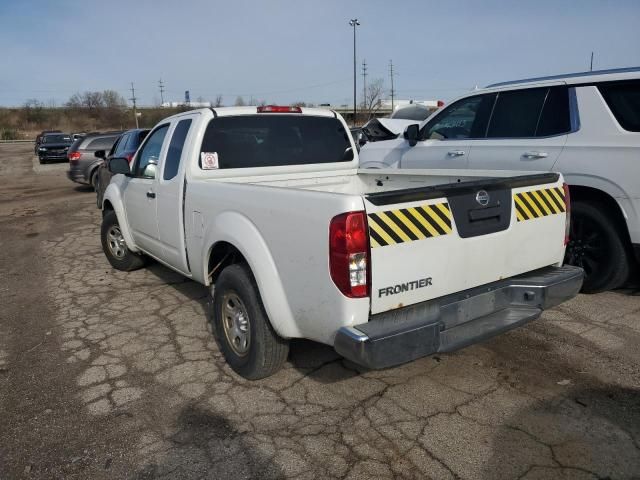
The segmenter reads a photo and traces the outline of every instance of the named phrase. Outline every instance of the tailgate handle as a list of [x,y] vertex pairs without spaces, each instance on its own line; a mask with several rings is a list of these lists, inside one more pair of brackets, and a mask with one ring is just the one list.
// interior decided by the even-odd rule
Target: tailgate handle
[[499,204],[495,206],[482,209],[470,210],[469,215],[470,221],[474,221],[487,220],[493,218],[500,218],[501,208]]

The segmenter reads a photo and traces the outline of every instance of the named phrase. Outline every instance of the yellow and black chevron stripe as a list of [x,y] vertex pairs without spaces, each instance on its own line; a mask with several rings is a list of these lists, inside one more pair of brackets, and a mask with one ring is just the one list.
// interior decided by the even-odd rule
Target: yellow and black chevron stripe
[[526,192],[514,193],[517,221],[524,221],[551,215],[564,213],[566,209],[563,187],[555,187],[553,188],[540,189]]
[[451,212],[447,202],[440,203],[368,214],[368,222],[371,246],[375,248],[415,241],[438,236],[451,234],[452,229]]

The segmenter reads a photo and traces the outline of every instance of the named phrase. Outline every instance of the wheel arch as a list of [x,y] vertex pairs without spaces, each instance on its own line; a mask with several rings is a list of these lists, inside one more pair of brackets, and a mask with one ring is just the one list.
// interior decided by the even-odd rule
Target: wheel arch
[[569,186],[571,202],[585,202],[597,205],[603,208],[606,213],[613,219],[618,229],[627,245],[631,244],[630,236],[625,214],[622,208],[615,198],[608,193],[600,189],[588,186],[580,185],[570,185]]
[[202,270],[205,286],[214,283],[223,267],[232,263],[245,262],[249,268],[256,281],[261,299],[273,328],[283,338],[299,337],[300,333],[293,316],[278,270],[267,243],[253,223],[243,215],[236,212],[224,212],[215,218],[208,229],[204,237],[205,252],[202,256]]
[[126,242],[128,248],[133,252],[140,252],[140,250],[135,243],[130,229],[128,224],[126,215],[118,187],[114,184],[109,184],[104,194],[102,202],[102,216],[105,216],[107,211],[114,211]]

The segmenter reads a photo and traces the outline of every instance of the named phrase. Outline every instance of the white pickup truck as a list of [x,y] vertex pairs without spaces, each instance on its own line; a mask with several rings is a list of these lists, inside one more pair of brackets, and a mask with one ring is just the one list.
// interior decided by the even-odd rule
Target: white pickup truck
[[574,296],[581,289],[583,270],[562,265],[568,226],[568,197],[560,173],[516,175],[484,171],[358,170],[358,154],[343,118],[329,110],[269,106],[191,110],[165,119],[152,130],[138,150],[130,168],[126,159],[112,159],[109,167],[114,175],[103,199],[102,245],[109,262],[120,271],[140,268],[148,255],[187,277],[210,287],[212,328],[226,360],[237,373],[252,380],[273,374],[287,359],[289,338],[307,338],[333,346],[339,354],[367,368],[387,368],[431,353],[452,351],[536,319],[542,311]]

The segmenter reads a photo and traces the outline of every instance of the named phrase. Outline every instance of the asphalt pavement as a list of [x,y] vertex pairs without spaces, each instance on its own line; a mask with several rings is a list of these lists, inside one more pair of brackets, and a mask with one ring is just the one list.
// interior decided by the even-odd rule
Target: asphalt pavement
[[29,145],[0,145],[0,479],[113,479],[338,478],[529,479],[640,479],[640,297],[636,288],[579,297],[544,314],[539,320],[512,332],[452,354],[432,356],[389,370],[365,371],[341,359],[329,347],[305,341],[293,341],[291,356],[283,371],[255,383],[240,378],[227,367],[211,335],[206,316],[207,290],[156,263],[132,273],[113,271],[101,251],[99,235],[100,216],[92,189],[74,184],[65,178],[66,164],[39,165]]

